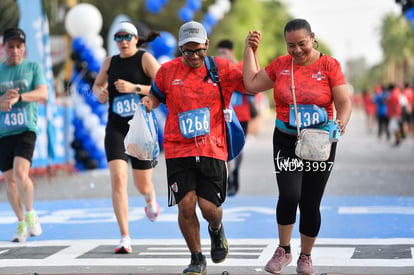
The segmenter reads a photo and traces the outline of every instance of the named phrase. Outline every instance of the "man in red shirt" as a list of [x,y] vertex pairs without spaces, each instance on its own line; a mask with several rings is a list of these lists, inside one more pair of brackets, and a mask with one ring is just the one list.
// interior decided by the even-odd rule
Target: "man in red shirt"
[[[200,225],[196,212],[197,203],[203,216],[209,224],[208,228],[211,240],[211,258],[213,262],[218,263],[226,259],[229,249],[222,223],[223,210],[221,206],[226,197],[227,173],[227,154],[224,116],[219,88],[210,78],[204,62],[209,44],[205,28],[202,24],[191,20],[180,27],[178,44],[181,56],[163,64],[157,73],[149,96],[142,99],[148,110],[155,108],[162,102],[166,104],[168,111],[165,125],[164,144],[168,183],[168,193],[169,207],[178,204],[178,222],[181,230],[191,254],[191,262],[182,274],[202,274],[206,272],[206,260],[201,250],[200,233]],[[230,99],[234,90],[244,91],[242,71],[226,59],[220,58],[215,58],[216,63],[220,77],[220,82],[226,107],[230,105]]]

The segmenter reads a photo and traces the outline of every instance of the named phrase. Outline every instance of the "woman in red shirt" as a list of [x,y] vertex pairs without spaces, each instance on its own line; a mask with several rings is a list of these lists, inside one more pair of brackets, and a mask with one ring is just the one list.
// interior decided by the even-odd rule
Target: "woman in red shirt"
[[[279,192],[279,198],[276,210],[279,236],[279,244],[273,256],[265,267],[265,271],[279,275],[292,260],[290,241],[295,221],[298,205],[300,210],[301,251],[296,270],[298,274],[315,274],[310,256],[314,243],[319,232],[321,222],[320,209],[320,203],[328,180],[335,156],[336,143],[333,143],[329,159],[325,162],[309,161],[298,158],[295,154],[295,146],[297,139],[297,128],[291,124],[296,121],[290,107],[293,103],[292,90],[292,78],[294,74],[295,93],[297,104],[311,112],[311,108],[315,105],[321,109],[325,109],[327,114],[324,122],[336,122],[343,135],[351,113],[351,102],[344,76],[338,61],[320,52],[313,46],[318,44],[308,22],[302,19],[294,19],[286,24],[284,33],[288,54],[277,58],[263,69],[257,70],[257,52],[261,37],[260,31],[250,31],[246,39],[244,54],[243,78],[246,90],[260,92],[273,88],[277,114],[273,139],[274,155],[274,161]],[[301,115],[302,126],[321,128],[327,128],[320,121],[312,119],[306,120],[306,116]],[[337,118],[334,118],[334,104]]]

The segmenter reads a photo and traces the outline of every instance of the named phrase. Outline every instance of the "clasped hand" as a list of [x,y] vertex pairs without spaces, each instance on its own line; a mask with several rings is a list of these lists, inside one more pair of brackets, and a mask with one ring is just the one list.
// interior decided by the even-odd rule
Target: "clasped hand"
[[254,31],[249,31],[249,33],[246,39],[246,47],[250,47],[253,51],[256,51],[260,44],[261,40],[261,32],[258,30],[252,30]]

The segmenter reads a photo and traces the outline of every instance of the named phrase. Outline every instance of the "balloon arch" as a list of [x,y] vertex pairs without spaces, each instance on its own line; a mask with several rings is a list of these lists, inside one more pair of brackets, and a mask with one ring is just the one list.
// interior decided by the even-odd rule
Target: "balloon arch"
[[[103,39],[100,33],[103,21],[100,11],[93,5],[86,3],[81,3],[71,8],[65,18],[65,29],[72,39],[72,51],[71,58],[73,62],[73,70],[70,82],[70,91],[72,96],[74,136],[70,146],[74,149],[74,155],[77,169],[81,170],[107,167],[104,149],[104,140],[108,106],[99,102],[92,92],[92,85],[104,59],[107,55],[107,51],[103,46]],[[155,39],[147,48],[161,64],[174,58],[177,48],[176,38],[170,32],[160,31],[161,36]],[[202,23],[209,33],[231,8],[231,0],[217,0],[206,10]],[[183,22],[194,19],[194,14],[200,10],[202,5],[201,0],[187,0],[185,5],[177,11],[178,18]],[[168,0],[146,0],[145,6],[148,11],[156,14],[160,12],[168,2]],[[167,110],[163,105],[156,114],[162,135]],[[162,142],[162,136],[158,138]]]

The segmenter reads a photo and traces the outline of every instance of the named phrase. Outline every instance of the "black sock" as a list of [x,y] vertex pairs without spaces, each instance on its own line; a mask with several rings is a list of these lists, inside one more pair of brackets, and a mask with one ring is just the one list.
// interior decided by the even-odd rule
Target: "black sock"
[[202,252],[195,252],[191,253],[191,258],[192,260],[197,262],[201,260],[202,258]]
[[285,251],[285,253],[291,253],[291,249],[290,245],[288,246],[279,246],[282,247]]
[[306,254],[302,252],[301,252],[299,257],[300,259],[300,256],[304,255],[305,256],[309,257],[312,255],[310,254]]

